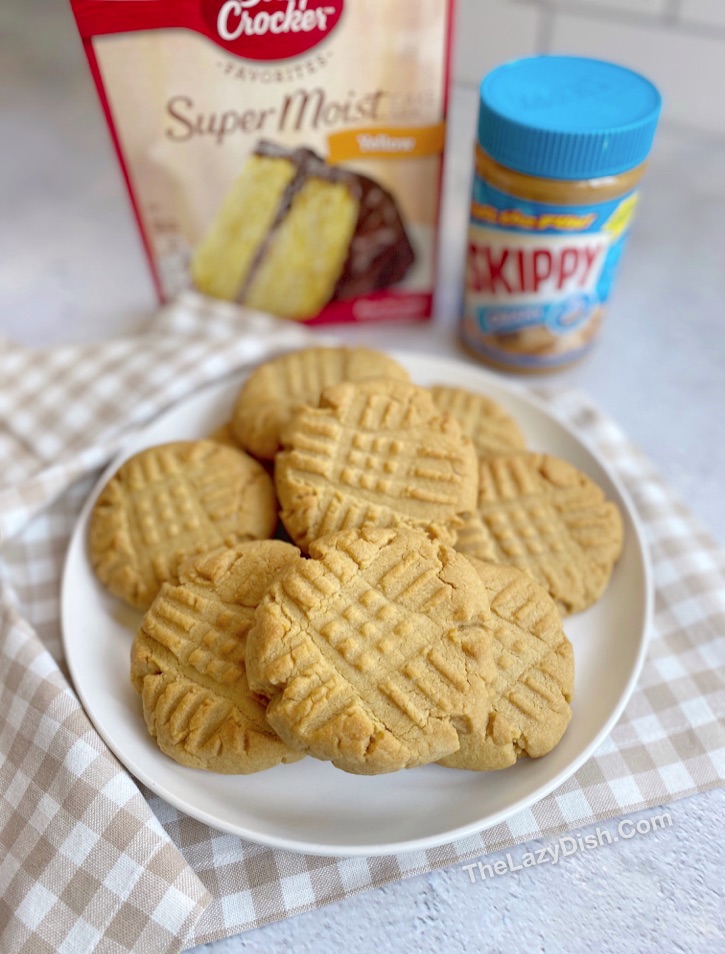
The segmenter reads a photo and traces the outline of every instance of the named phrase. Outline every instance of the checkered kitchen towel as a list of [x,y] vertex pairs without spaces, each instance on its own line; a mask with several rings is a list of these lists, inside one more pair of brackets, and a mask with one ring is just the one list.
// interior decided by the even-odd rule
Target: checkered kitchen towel
[[353,893],[554,832],[559,832],[722,785],[725,765],[725,640],[725,561],[710,540],[623,434],[575,392],[548,396],[558,413],[584,432],[617,471],[633,497],[650,541],[657,589],[655,629],[640,683],[617,727],[597,753],[570,781],[532,808],[481,834],[440,848],[385,858],[328,859],[270,850],[215,831],[187,817],[137,784],[109,752],[82,710],[65,671],[58,632],[58,592],[65,548],[79,509],[98,471],[133,429],[198,386],[280,350],[308,342],[309,331],[228,306],[187,297],[162,312],[150,333],[105,344],[32,352],[0,341],[0,809],[0,951],[21,954],[100,952],[173,952],[335,901]]

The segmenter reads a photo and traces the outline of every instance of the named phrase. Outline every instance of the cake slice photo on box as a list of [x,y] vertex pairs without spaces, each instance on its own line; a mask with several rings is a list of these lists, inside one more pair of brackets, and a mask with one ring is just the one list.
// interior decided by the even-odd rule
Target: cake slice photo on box
[[331,301],[351,299],[383,290],[403,280],[416,258],[399,210],[392,194],[376,181],[344,167],[330,165],[309,148],[290,149],[262,140],[251,154],[191,257],[191,276],[196,289],[208,295],[248,305],[285,318],[304,320],[314,317]]

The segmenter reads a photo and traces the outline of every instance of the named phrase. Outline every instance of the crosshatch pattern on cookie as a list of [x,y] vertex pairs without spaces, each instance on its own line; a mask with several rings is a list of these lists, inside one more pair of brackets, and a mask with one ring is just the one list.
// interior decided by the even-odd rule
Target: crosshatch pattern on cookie
[[479,458],[505,455],[525,448],[525,439],[517,424],[511,416],[507,414],[499,404],[481,394],[458,388],[443,386],[432,386],[430,391],[436,406],[442,411],[451,413],[460,424],[464,433],[471,438]]
[[189,555],[219,545],[271,536],[276,523],[276,502],[271,481],[259,464],[241,452],[209,441],[166,444],[144,451],[127,461],[101,492],[91,517],[90,536],[91,558],[97,574],[113,593],[140,609],[147,609],[163,581],[174,580],[180,560]]
[[306,548],[313,539],[334,531],[363,525],[437,527],[443,537],[456,520],[456,514],[475,505],[477,477],[475,451],[452,417],[439,415],[428,394],[411,385],[372,381],[357,385],[340,385],[325,392],[319,409],[306,409],[296,416],[283,436],[287,449],[277,456],[276,481],[282,507],[282,521],[298,544]]
[[477,512],[466,516],[455,546],[459,551],[490,562],[513,565],[527,572],[546,587],[564,613],[582,610],[597,600],[603,592],[622,549],[623,531],[621,518],[615,504],[607,500],[600,487],[568,463],[545,455],[524,453],[481,462]]
[[485,590],[467,562],[445,547],[446,554],[420,533],[369,528],[336,534],[313,544],[313,560],[301,561],[282,576],[259,609],[250,639],[250,680],[259,690],[272,696],[267,717],[284,739],[351,772],[374,774],[431,762],[459,748],[457,729],[472,729],[477,714],[482,712],[485,725],[488,703],[486,680],[493,678],[490,637],[484,626],[489,613]]
[[279,448],[280,436],[283,427],[299,409],[305,406],[317,407],[324,388],[343,382],[375,377],[383,377],[409,381],[408,373],[391,358],[382,353],[363,348],[308,348],[285,355],[261,365],[250,377],[241,390],[234,412],[233,428],[238,441],[254,455],[266,459],[271,459]]
[[563,631],[560,617],[554,602],[544,588],[522,572],[512,567],[487,564],[469,557],[486,588],[492,613],[489,627],[493,641],[493,653],[496,675],[490,684],[491,710],[485,739],[474,748],[462,737],[460,751],[441,762],[450,767],[486,770],[506,768],[522,756],[540,757],[551,751],[563,736],[571,717],[570,703],[574,687],[574,663],[572,646]]
[[133,645],[131,678],[141,696],[148,731],[157,738],[161,750],[183,764],[228,773],[248,773],[298,759],[274,734],[266,720],[264,703],[250,690],[246,675],[246,639],[265,580],[270,582],[285,565],[298,558],[298,549],[278,541],[263,541],[215,551],[186,564],[180,585],[165,584],[145,617]]

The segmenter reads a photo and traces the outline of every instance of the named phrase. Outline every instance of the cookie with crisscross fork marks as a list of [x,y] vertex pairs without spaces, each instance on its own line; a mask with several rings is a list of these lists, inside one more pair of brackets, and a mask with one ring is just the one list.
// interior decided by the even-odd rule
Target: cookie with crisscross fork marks
[[300,557],[297,548],[280,541],[258,541],[215,550],[187,561],[181,567],[179,585],[164,584],[145,617],[133,643],[130,679],[141,696],[145,721],[161,750],[182,765],[229,774],[247,774],[301,758],[301,754],[288,748],[271,729],[265,717],[265,703],[250,690],[245,667],[246,639],[256,608],[270,584],[283,569]]
[[185,557],[222,545],[231,546],[242,541],[271,537],[277,523],[276,500],[271,480],[260,464],[241,451],[209,441],[171,443],[146,449],[125,462],[101,492],[91,514],[89,534],[90,557],[96,574],[112,593],[138,609],[147,609],[164,581],[174,581],[179,564]]
[[622,548],[623,530],[621,517],[615,504],[607,500],[601,488],[569,463],[547,455],[523,453],[517,455],[481,461],[477,510],[465,522],[459,532],[456,549],[489,562],[512,565],[527,572],[546,587],[563,613],[577,612],[593,604],[603,593]]
[[417,531],[371,528],[335,533],[312,544],[312,560],[301,559],[282,573],[259,606],[248,639],[247,660],[250,686],[271,699],[266,715],[271,725],[288,744],[356,774],[378,774],[429,763],[457,751],[460,737],[486,731],[489,708],[487,681],[494,678],[491,639],[487,624],[490,614],[485,588],[468,559]]
[[461,736],[461,748],[455,753],[441,761],[444,766],[477,770],[502,769],[514,764],[520,756],[540,757],[551,751],[561,739],[570,721],[574,679],[573,648],[562,630],[561,618],[553,601],[545,589],[523,572],[512,567],[487,564],[469,557],[486,589],[491,607],[491,619],[487,625],[492,636],[496,677],[490,685],[491,707],[485,734]]
[[303,349],[286,354],[260,365],[245,382],[237,399],[233,417],[233,430],[235,438],[242,447],[260,459],[272,459],[279,449],[281,432],[294,414],[305,406],[317,407],[322,392],[326,387],[346,381],[355,381],[373,377],[387,377],[406,381],[410,378],[403,368],[385,354],[365,348],[320,348]]
[[525,439],[516,422],[499,404],[483,395],[460,388],[441,386],[432,386],[430,390],[436,405],[440,410],[451,413],[459,422],[464,433],[471,438],[479,458],[486,458],[514,453],[525,448]]
[[306,551],[314,539],[339,530],[368,525],[386,527],[405,526],[421,529],[448,542],[454,541],[459,513],[475,508],[477,489],[477,459],[473,446],[453,417],[437,410],[428,391],[402,381],[374,379],[338,385],[324,390],[319,408],[306,408],[294,417],[282,436],[285,449],[276,458],[275,479],[285,527],[296,544]]

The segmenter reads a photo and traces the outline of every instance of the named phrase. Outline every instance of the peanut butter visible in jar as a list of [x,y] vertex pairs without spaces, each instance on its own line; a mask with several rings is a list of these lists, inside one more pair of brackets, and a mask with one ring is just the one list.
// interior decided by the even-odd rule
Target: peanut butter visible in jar
[[640,75],[601,61],[570,57],[537,57],[508,64],[494,71],[482,83],[468,247],[462,337],[467,348],[491,364],[513,371],[544,371],[562,367],[583,356],[595,341],[638,198],[638,188],[653,139],[661,103],[657,89]]

